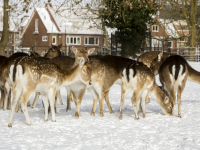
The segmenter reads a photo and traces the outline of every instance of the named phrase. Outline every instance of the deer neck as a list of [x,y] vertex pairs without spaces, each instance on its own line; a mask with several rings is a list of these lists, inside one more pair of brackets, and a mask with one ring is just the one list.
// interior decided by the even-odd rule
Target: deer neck
[[164,100],[166,95],[165,92],[164,92],[159,88],[161,87],[157,87],[159,86],[154,82],[153,86],[149,93],[152,98],[156,100],[161,107],[164,107],[164,103],[163,100]]
[[70,68],[72,69],[61,70],[61,75],[60,79],[62,87],[65,86],[67,86],[76,82],[79,81],[79,77],[78,75],[80,68],[79,70],[79,65],[75,65],[77,66]]

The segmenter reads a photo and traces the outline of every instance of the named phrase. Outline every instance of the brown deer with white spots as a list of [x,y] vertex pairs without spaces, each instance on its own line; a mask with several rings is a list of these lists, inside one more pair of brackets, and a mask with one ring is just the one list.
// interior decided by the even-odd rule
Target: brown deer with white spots
[[[83,97],[85,93],[86,89],[94,96],[95,101],[99,101],[100,107],[100,113],[102,117],[103,115],[102,105],[103,101],[103,93],[102,89],[103,83],[105,76],[104,66],[103,62],[102,62],[98,60],[92,56],[88,59],[88,55],[92,54],[92,52],[96,49],[82,50],[79,49],[79,50],[74,47],[72,49],[75,55],[75,59],[68,57],[64,56],[55,58],[53,59],[54,63],[55,63],[63,68],[67,69],[69,66],[70,65],[74,66],[73,65],[77,64],[82,57],[91,64],[91,77],[92,85],[87,85],[80,83],[82,82],[77,82],[67,87],[68,91],[67,110],[69,109],[70,105],[70,93],[72,93],[76,107],[75,110],[75,115],[77,118],[79,117],[80,107],[82,100]],[[65,60],[70,62],[69,65],[64,65],[63,63]]]
[[[62,44],[61,44],[57,46],[53,45],[51,45],[51,46],[48,50],[47,52],[44,56],[44,58],[53,58],[59,56],[61,56],[61,51],[60,50],[62,46]],[[37,102],[40,95],[41,94],[37,92],[35,95],[34,101],[32,105],[32,108],[35,108]],[[56,96],[56,100],[58,96],[59,98],[60,104],[63,105],[62,97],[61,96],[60,91],[57,91]],[[56,103],[55,104],[56,106]]]
[[[197,83],[200,84],[200,72],[197,71],[193,69],[183,57],[178,55],[174,55],[176,56],[171,56],[166,59],[161,66],[159,71],[160,81],[162,85],[163,90],[165,91],[172,100],[175,106],[176,96],[176,92],[177,94],[178,113],[178,117],[181,117],[181,104],[182,104],[181,100],[181,96],[182,92],[184,89],[187,79],[189,80]],[[174,111],[174,106],[173,109]]]
[[[8,102],[9,104],[11,100],[9,96],[9,95],[12,85],[12,84],[9,77],[9,68],[11,64],[16,63],[17,63],[18,59],[19,60],[24,56],[28,56],[28,54],[26,53],[16,52],[18,53],[15,53],[8,58],[6,60],[2,66],[0,72],[0,74],[2,78],[3,81],[4,79],[4,102],[3,109],[5,112],[7,105]],[[9,99],[9,103],[8,101]],[[8,109],[10,109],[9,107]]]
[[[97,76],[95,72],[97,72],[100,70],[104,71],[104,73],[102,72],[98,74],[101,74],[99,78],[102,79],[98,81],[92,80],[92,86],[89,86],[87,89],[93,94],[94,98],[92,110],[91,115],[95,115],[96,106],[98,101],[99,101],[100,107],[100,115],[103,116],[103,98],[105,98],[106,103],[109,109],[109,113],[113,113],[113,111],[109,101],[109,91],[112,85],[116,83],[121,85],[121,72],[123,68],[126,64],[131,62],[135,62],[134,60],[118,56],[113,56],[109,55],[105,56],[98,55],[94,56],[89,56],[89,60],[94,60],[97,62],[95,63],[91,62],[93,73],[94,71],[94,77]],[[68,103],[67,110],[70,108],[68,107],[70,102],[68,98]],[[104,65],[104,69],[100,69],[98,68],[103,68]],[[96,88],[95,85],[98,85]],[[93,74],[92,72],[92,76],[93,78]],[[94,90],[95,88],[96,92]],[[98,96],[99,94],[100,96],[100,97]],[[99,100],[100,98],[100,102]]]
[[20,101],[22,110],[24,112],[26,120],[29,126],[31,123],[27,109],[27,103],[30,97],[33,92],[41,92],[43,101],[45,108],[45,121],[48,121],[48,100],[49,100],[51,108],[52,117],[52,121],[56,121],[55,117],[54,104],[55,99],[56,91],[63,87],[67,86],[81,80],[85,84],[91,84],[91,69],[90,64],[86,63],[84,59],[81,59],[79,64],[67,70],[60,69],[60,67],[53,63],[54,62],[50,59],[38,57],[31,57],[27,56],[22,58],[16,65],[11,65],[10,70],[10,79],[12,83],[13,95],[13,101],[12,103],[10,121],[8,126],[12,128],[12,123],[14,112],[15,107],[18,100]]
[[132,62],[134,63],[130,63],[123,69],[122,74],[122,93],[120,107],[120,114],[119,118],[122,119],[123,112],[123,108],[125,99],[129,92],[133,91],[133,92],[131,100],[132,101],[133,109],[135,113],[135,118],[139,120],[139,105],[142,101],[142,105],[143,117],[145,117],[145,107],[146,99],[149,93],[155,100],[156,100],[161,107],[164,113],[168,115],[172,115],[172,110],[173,104],[166,94],[159,88],[155,82],[155,77],[151,70],[145,65],[143,63],[139,62]]

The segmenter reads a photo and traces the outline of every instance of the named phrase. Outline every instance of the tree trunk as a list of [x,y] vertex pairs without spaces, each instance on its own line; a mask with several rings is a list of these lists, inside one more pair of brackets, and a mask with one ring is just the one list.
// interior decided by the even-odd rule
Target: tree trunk
[[4,55],[4,48],[6,45],[7,42],[8,44],[9,34],[9,14],[8,16],[9,10],[9,5],[8,7],[9,0],[4,0],[4,4],[3,11],[4,15],[3,13],[3,31],[0,43],[0,55]]

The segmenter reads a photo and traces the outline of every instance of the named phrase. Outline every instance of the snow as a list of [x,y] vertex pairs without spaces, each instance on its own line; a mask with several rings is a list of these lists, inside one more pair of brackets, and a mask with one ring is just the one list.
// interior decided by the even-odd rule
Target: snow
[[[32,123],[31,127],[27,125],[24,114],[20,111],[14,114],[13,123],[13,127],[8,129],[8,125],[10,114],[10,110],[4,111],[0,108],[0,115],[1,119],[0,124],[1,128],[0,133],[0,149],[23,149],[21,150],[30,149],[61,149],[86,150],[98,149],[96,150],[104,149],[108,150],[113,149],[136,149],[159,150],[159,149],[166,150],[180,150],[189,149],[196,150],[200,149],[200,85],[193,82],[187,81],[186,86],[182,94],[182,118],[177,118],[177,104],[175,107],[175,112],[173,116],[164,115],[160,107],[154,99],[151,99],[151,103],[146,105],[146,118],[142,118],[142,113],[140,113],[140,120],[134,120],[134,113],[131,102],[131,95],[127,96],[124,106],[123,120],[119,120],[119,114],[118,110],[120,105],[120,101],[121,93],[119,85],[114,85],[110,91],[110,102],[115,114],[110,114],[105,102],[104,103],[104,111],[105,109],[104,117],[100,117],[99,112],[99,105],[97,107],[95,116],[91,116],[90,113],[92,108],[93,98],[89,92],[86,92],[82,102],[79,119],[75,119],[75,107],[73,102],[72,105],[72,110],[66,112],[66,91],[64,87],[61,91],[62,97],[65,105],[61,105],[57,101],[57,111],[56,118],[57,122],[51,122],[51,114],[49,114],[49,121],[44,123],[44,109],[41,102],[41,97],[39,100],[35,109],[28,108],[29,113]],[[193,68],[200,71],[200,63],[190,63]],[[34,94],[30,101],[33,102]]]

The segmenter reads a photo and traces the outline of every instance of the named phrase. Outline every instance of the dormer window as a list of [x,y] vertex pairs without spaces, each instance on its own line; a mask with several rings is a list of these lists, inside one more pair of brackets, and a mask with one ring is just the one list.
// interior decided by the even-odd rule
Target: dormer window
[[152,28],[152,32],[159,32],[159,28],[158,25],[153,25]]

